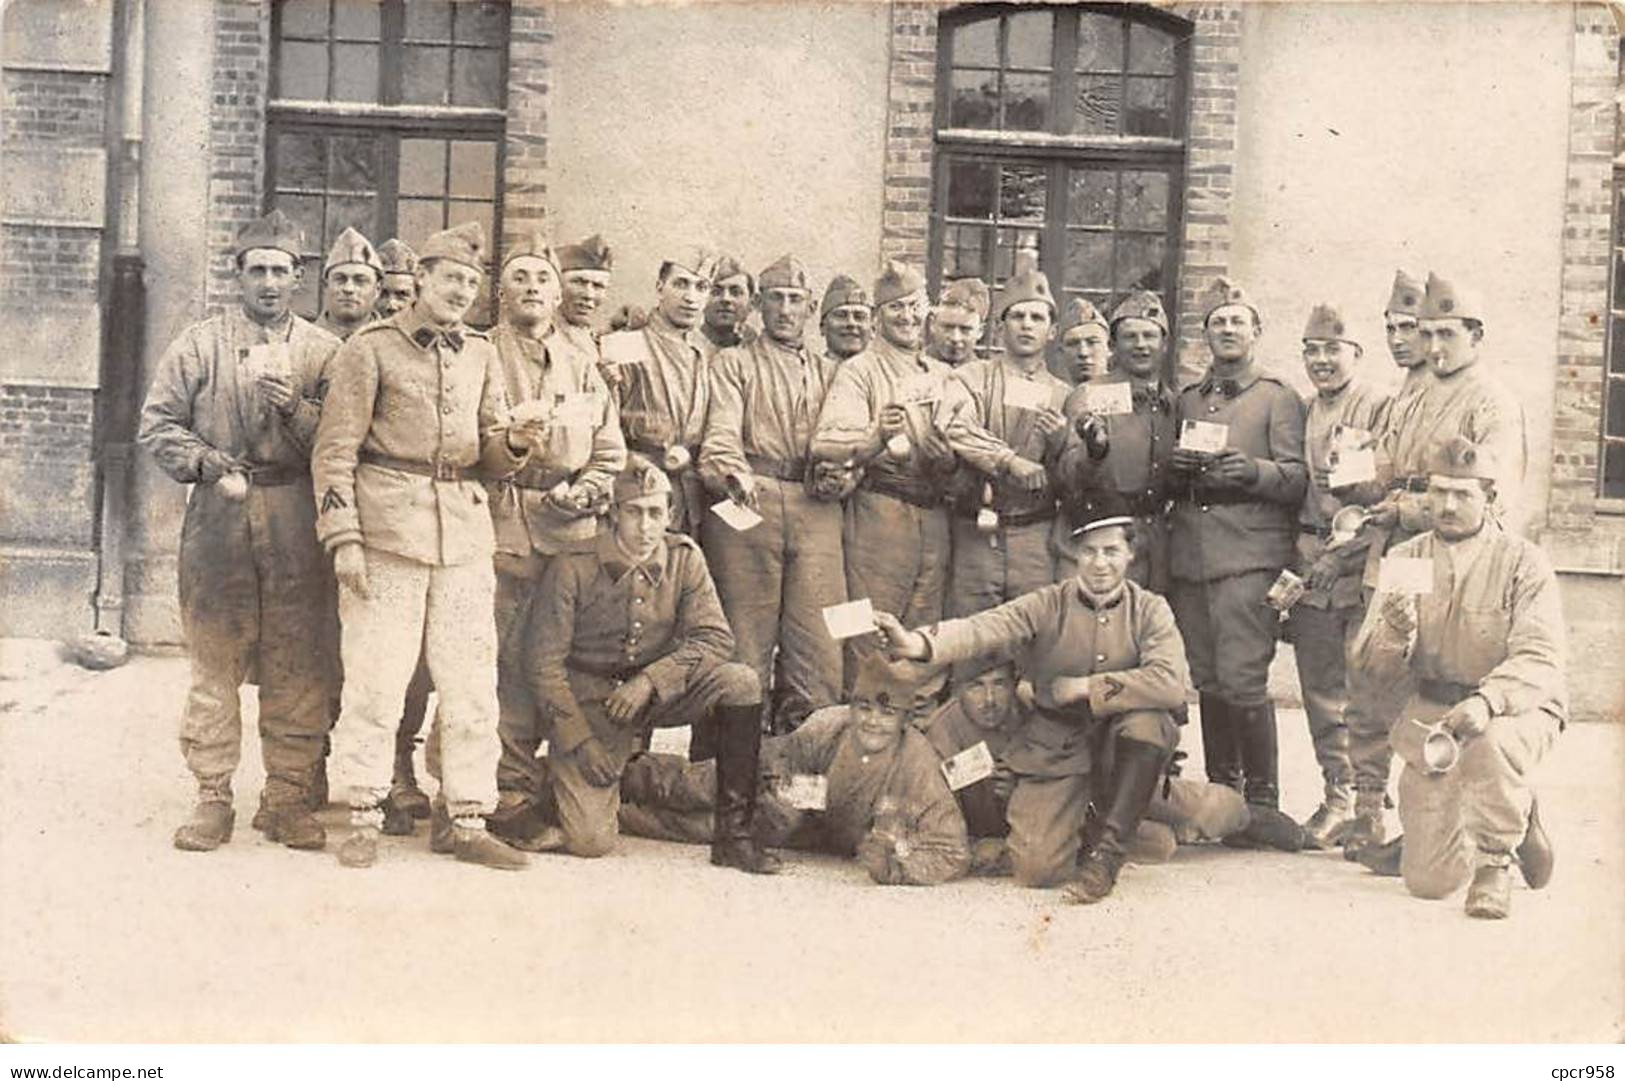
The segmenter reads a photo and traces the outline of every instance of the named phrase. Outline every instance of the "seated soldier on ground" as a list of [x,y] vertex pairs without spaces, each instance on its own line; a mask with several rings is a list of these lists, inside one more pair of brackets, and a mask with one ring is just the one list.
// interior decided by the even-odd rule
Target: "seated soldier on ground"
[[[907,681],[879,656],[868,658],[858,674],[850,704],[817,709],[796,731],[764,741],[764,773],[769,782],[756,821],[759,843],[856,857],[877,884],[934,885],[965,875],[970,859],[965,822],[941,772],[937,755],[909,721],[928,705],[915,684]],[[631,760],[622,776],[621,827],[628,833],[688,843],[705,843],[711,839],[714,762],[691,763],[675,754],[645,754]]]

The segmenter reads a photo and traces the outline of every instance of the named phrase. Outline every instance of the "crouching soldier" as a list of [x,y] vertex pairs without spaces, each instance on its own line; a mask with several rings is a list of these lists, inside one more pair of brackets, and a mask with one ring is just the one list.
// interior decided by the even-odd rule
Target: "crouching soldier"
[[593,551],[558,555],[546,566],[520,643],[540,717],[549,734],[551,775],[564,848],[576,856],[603,857],[616,845],[621,771],[650,728],[689,725],[711,716],[719,733],[712,863],[760,874],[779,870],[778,858],[757,846],[752,834],[761,736],[762,686],[751,668],[732,661],[735,640],[723,616],[711,575],[699,547],[685,535],[666,533],[672,515],[672,484],[663,472],[640,454],[634,454],[613,484],[609,531],[600,534]]
[[[971,617],[943,622],[923,631],[907,629],[890,613],[876,613],[877,622],[894,655],[944,666],[994,651],[1014,655],[1035,688],[1035,714],[1006,758],[1016,779],[1008,805],[1011,866],[1018,882],[1037,887],[1068,883],[1066,899],[1089,904],[1110,895],[1132,840],[1178,740],[1171,713],[1183,703],[1188,679],[1183,644],[1166,601],[1125,578],[1133,552],[1133,521],[1120,500],[1105,498],[1077,512],[1066,544],[1076,562],[1077,575]],[[1103,755],[1111,760],[1098,840],[1080,869],[1076,866],[1095,761]]]
[[[932,885],[964,876],[971,862],[965,822],[943,775],[937,753],[911,723],[930,705],[912,675],[871,654],[859,669],[850,704],[820,708],[794,732],[767,740],[763,747],[764,773],[777,783],[767,793],[757,831],[770,844],[856,857],[877,884]],[[631,832],[666,840],[707,841],[714,763],[689,763],[673,755],[641,755],[630,763],[623,777],[622,824]]]

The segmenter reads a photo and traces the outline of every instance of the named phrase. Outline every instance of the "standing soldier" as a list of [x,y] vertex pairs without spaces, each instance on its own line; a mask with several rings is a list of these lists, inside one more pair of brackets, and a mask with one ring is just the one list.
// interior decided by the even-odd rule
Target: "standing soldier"
[[[504,393],[513,416],[534,419],[543,434],[532,447],[527,466],[511,476],[487,485],[496,544],[495,618],[498,643],[505,642],[525,608],[547,562],[562,552],[591,550],[617,473],[625,466],[626,453],[615,404],[593,361],[579,351],[552,350],[554,315],[561,293],[551,249],[534,231],[518,239],[505,254],[498,290],[502,320],[491,336],[500,360]],[[525,674],[501,663],[499,667],[500,731],[503,749],[497,773],[498,809],[489,822],[493,831],[519,848],[529,847],[545,828],[535,810],[542,783],[535,756],[543,734]]]
[[509,426],[500,358],[487,337],[461,323],[480,288],[486,252],[483,233],[476,222],[430,236],[419,259],[417,301],[407,311],[357,332],[334,359],[313,455],[318,535],[335,560],[346,675],[341,716],[335,732],[335,759],[348,780],[354,829],[339,851],[344,866],[369,866],[375,861],[383,802],[389,792],[395,728],[420,649],[425,652],[439,702],[430,750],[437,750],[442,783],[432,818],[431,849],[496,868],[523,867],[526,857],[487,833],[483,818],[495,809],[498,740],[492,520],[486,490],[473,476],[476,465],[501,478],[525,467],[529,450],[544,434],[535,422]]
[[710,346],[710,356],[719,350],[748,344],[757,335],[746,323],[756,291],[755,282],[737,258],[723,254],[717,261],[712,277],[710,299],[705,308],[701,331]]
[[952,368],[976,359],[976,347],[981,339],[990,304],[988,285],[979,279],[961,279],[946,284],[937,304],[929,317],[926,330],[929,354]]
[[1241,289],[1221,277],[1204,300],[1204,331],[1214,360],[1206,378],[1182,391],[1175,406],[1180,440],[1171,457],[1178,497],[1171,517],[1171,601],[1184,639],[1199,701],[1207,779],[1241,790],[1249,803],[1274,809],[1279,800],[1276,720],[1267,677],[1276,642],[1278,613],[1264,602],[1271,586],[1292,558],[1297,529],[1296,518],[1308,484],[1303,456],[1304,404],[1297,394],[1280,379],[1259,370],[1253,351],[1262,328],[1260,315]]
[[[553,354],[572,354],[572,360],[584,358],[596,364],[600,362],[599,329],[594,325],[611,283],[613,274],[613,253],[600,235],[596,234],[580,242],[560,247],[556,253],[560,276],[561,298],[549,347]],[[613,373],[606,369],[601,373],[607,381]]]
[[1070,388],[1045,367],[1045,352],[1054,335],[1055,306],[1047,278],[1038,270],[1027,270],[1007,282],[999,297],[997,319],[1004,351],[998,358],[967,361],[952,376],[965,387],[973,403],[974,418],[991,438],[967,445],[953,487],[952,575],[948,603],[950,615],[969,616],[1057,580],[1051,541],[1058,507],[1053,472],[1067,444],[1070,430],[1060,409]]
[[375,318],[383,273],[382,263],[370,242],[356,229],[348,226],[336,239],[328,254],[323,273],[323,310],[315,324],[342,341]]
[[[1059,482],[1064,502],[1086,504],[1098,501],[1105,492],[1116,492],[1136,520],[1136,552],[1128,574],[1135,583],[1166,595],[1169,581],[1167,505],[1172,492],[1170,467],[1175,440],[1174,394],[1161,379],[1169,328],[1166,314],[1157,295],[1143,291],[1127,296],[1113,312],[1109,330],[1112,354],[1111,370],[1093,377],[1093,386],[1129,385],[1131,411],[1112,414],[1098,413],[1091,403],[1096,392],[1083,383],[1070,394],[1062,410],[1080,436],[1062,453]],[[1093,328],[1085,313],[1079,313],[1080,326]]]
[[840,273],[827,286],[820,308],[820,327],[826,343],[826,356],[838,364],[867,350],[873,334],[873,314],[869,294],[855,279]]
[[1431,563],[1432,587],[1428,593],[1379,592],[1353,645],[1353,663],[1391,699],[1406,702],[1391,739],[1404,764],[1399,783],[1399,815],[1405,832],[1395,868],[1412,894],[1429,900],[1447,897],[1471,878],[1465,912],[1475,918],[1504,919],[1510,912],[1510,867],[1515,861],[1532,890],[1547,885],[1554,865],[1550,843],[1539,821],[1529,776],[1567,722],[1563,620],[1559,588],[1548,559],[1537,545],[1507,531],[1487,513],[1502,475],[1489,451],[1458,434],[1439,446],[1431,464],[1428,494],[1433,530],[1399,546],[1393,554]]
[[757,300],[764,330],[744,346],[719,352],[712,362],[711,403],[699,463],[700,477],[713,492],[726,494],[764,519],[746,531],[738,531],[714,514],[704,516],[704,545],[715,563],[717,590],[743,659],[767,688],[776,649],[780,660],[772,712],[775,730],[793,730],[812,710],[837,702],[841,686],[841,651],[822,624],[821,610],[846,600],[841,541],[840,503],[817,499],[806,483],[810,478],[809,443],[825,394],[837,368],[835,362],[814,356],[803,341],[811,298],[804,266],[788,254],[761,272]]
[[666,533],[673,489],[664,472],[636,453],[614,482],[610,530],[598,536],[593,551],[564,555],[548,563],[527,627],[517,644],[549,732],[551,770],[564,848],[575,856],[596,857],[609,853],[617,842],[621,771],[650,728],[689,725],[711,715],[719,736],[712,863],[756,873],[777,872],[780,861],[753,840],[761,734],[761,684],[751,668],[731,660],[734,644],[701,549],[686,536]]
[[[1352,825],[1349,735],[1357,708],[1350,702],[1347,683],[1347,651],[1364,613],[1362,578],[1371,536],[1365,531],[1333,538],[1333,519],[1344,504],[1332,493],[1330,481],[1340,453],[1366,453],[1381,430],[1391,399],[1353,374],[1364,352],[1349,336],[1340,312],[1327,304],[1312,310],[1303,335],[1303,360],[1308,377],[1316,392],[1308,404],[1304,445],[1310,477],[1300,516],[1295,566],[1307,589],[1290,611],[1289,630],[1312,741],[1324,780],[1324,800],[1304,825],[1308,846],[1319,850],[1340,842]],[[1377,792],[1375,812],[1381,814],[1381,792]]]
[[415,274],[417,259],[415,252],[401,240],[392,237],[379,246],[377,253],[382,269],[382,277],[376,307],[378,318],[387,318],[408,307],[415,301],[417,293]]
[[160,360],[143,408],[138,438],[172,479],[191,486],[181,540],[179,570],[180,602],[192,671],[181,724],[181,750],[198,786],[197,807],[173,836],[176,848],[207,852],[230,840],[234,822],[232,779],[242,753],[239,690],[257,653],[261,739],[266,778],[259,819],[268,837],[294,848],[321,849],[326,835],[306,804],[307,790],[320,759],[334,674],[325,653],[312,645],[312,629],[330,620],[331,588],[315,533],[315,510],[308,493],[310,450],[320,412],[319,381],[338,341],[289,311],[301,278],[301,232],[278,210],[241,228],[234,248],[241,305],[185,329]]
[[[961,384],[950,384],[948,365],[920,353],[927,303],[924,279],[913,269],[889,261],[873,290],[879,334],[868,350],[838,367],[815,429],[811,453],[818,460],[864,467],[863,481],[847,502],[843,534],[848,597],[871,599],[875,608],[890,611],[917,625],[941,618],[950,556],[950,526],[942,498],[956,458],[944,430],[960,423],[956,413],[970,406]],[[879,648],[868,635],[849,638],[848,681],[856,674],[859,661]]]
[[[1086,298],[1076,297],[1070,301],[1058,331],[1060,351],[1068,373],[1074,385],[1081,385],[1105,375],[1110,354],[1110,329],[1103,314]],[[1151,297],[1155,300],[1154,294],[1142,294]]]
[[661,263],[657,281],[657,305],[644,327],[610,334],[603,339],[603,359],[608,377],[618,390],[621,421],[628,448],[648,456],[673,478],[674,489],[670,528],[695,536],[705,509],[703,492],[695,467],[709,405],[710,383],[707,358],[712,348],[699,329],[710,288],[717,257],[705,249],[695,249]]

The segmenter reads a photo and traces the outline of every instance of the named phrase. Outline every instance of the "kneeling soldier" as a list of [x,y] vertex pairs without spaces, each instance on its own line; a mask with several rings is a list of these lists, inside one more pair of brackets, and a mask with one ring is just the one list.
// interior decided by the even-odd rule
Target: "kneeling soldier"
[[621,771],[650,728],[689,725],[713,716],[719,741],[712,862],[760,874],[778,871],[779,859],[757,846],[750,831],[756,803],[762,688],[750,667],[732,661],[735,640],[723,616],[711,575],[699,547],[685,535],[666,533],[672,514],[672,484],[659,468],[637,453],[613,484],[609,531],[600,534],[594,552],[563,554],[550,561],[533,596],[528,625],[519,645],[541,716],[549,731],[551,773],[565,849],[578,856],[605,856],[616,844]]

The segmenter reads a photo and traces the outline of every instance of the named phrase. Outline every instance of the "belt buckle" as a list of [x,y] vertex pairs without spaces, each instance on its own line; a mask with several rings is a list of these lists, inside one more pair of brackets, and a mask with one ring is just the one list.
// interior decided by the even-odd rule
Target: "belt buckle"
[[434,479],[442,481],[453,481],[458,479],[458,467],[437,458],[432,464]]

